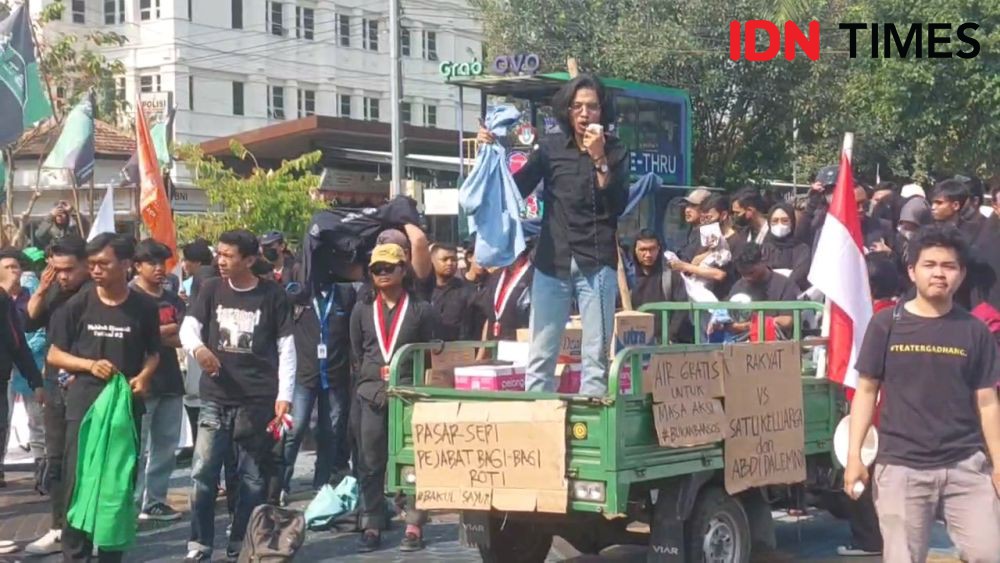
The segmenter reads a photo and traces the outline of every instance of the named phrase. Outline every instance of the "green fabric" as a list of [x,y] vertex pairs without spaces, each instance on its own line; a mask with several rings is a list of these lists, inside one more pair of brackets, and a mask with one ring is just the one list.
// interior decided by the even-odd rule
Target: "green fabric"
[[163,122],[158,122],[150,129],[150,136],[152,140],[157,157],[158,163],[161,169],[165,169],[170,167],[172,163],[172,158],[169,148],[169,144],[167,136],[167,124]]
[[76,483],[67,515],[68,524],[73,528],[83,531],[96,547],[109,551],[121,551],[133,544],[136,533],[137,511],[134,501],[134,477],[137,463],[139,442],[133,414],[132,391],[124,376],[119,373],[112,378],[87,412],[80,428]]
[[27,65],[26,72],[27,80],[26,85],[27,96],[25,105],[23,111],[23,121],[26,128],[30,127],[39,122],[53,116],[53,111],[44,86],[42,82],[40,71],[36,62],[33,62]]

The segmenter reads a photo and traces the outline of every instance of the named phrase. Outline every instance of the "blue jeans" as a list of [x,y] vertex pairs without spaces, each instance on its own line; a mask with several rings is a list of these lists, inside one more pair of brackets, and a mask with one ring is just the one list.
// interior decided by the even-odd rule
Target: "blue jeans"
[[285,466],[283,480],[283,490],[289,492],[294,470],[295,462],[302,442],[308,430],[314,406],[318,406],[318,412],[316,433],[317,453],[312,485],[317,490],[329,482],[331,476],[335,471],[347,469],[349,456],[347,441],[347,431],[349,392],[347,385],[332,385],[328,390],[323,390],[317,381],[316,387],[312,389],[296,384],[292,409],[293,427],[290,434],[285,436],[284,451]]
[[144,512],[159,502],[166,505],[170,476],[175,466],[175,453],[179,446],[181,426],[184,422],[183,396],[153,396],[144,401],[146,412],[142,419],[140,455],[137,471],[138,479],[136,494],[141,500],[141,508]]
[[565,280],[550,276],[536,270],[533,277],[530,320],[531,340],[526,379],[526,391],[555,392],[555,371],[561,342],[569,316],[573,297],[577,299],[583,324],[581,353],[583,370],[579,394],[597,396],[606,394],[609,350],[612,337],[617,287],[616,270],[606,267],[588,275],[580,270],[574,257],[571,261],[570,279]]
[[233,439],[234,429],[239,411],[249,406],[224,406],[209,400],[203,400],[198,422],[198,435],[195,448],[192,472],[193,484],[191,496],[191,531],[187,549],[211,554],[213,548],[216,498],[220,473],[224,461],[235,448],[239,484],[238,491],[227,490],[227,497],[237,494],[228,548],[236,552],[240,549],[251,513],[256,506],[264,503],[269,476],[265,475],[259,453],[255,455]]

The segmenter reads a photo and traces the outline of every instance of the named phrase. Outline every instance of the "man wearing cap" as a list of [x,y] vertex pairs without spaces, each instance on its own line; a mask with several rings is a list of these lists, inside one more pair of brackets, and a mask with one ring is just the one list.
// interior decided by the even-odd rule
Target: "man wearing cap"
[[262,257],[273,266],[273,272],[274,280],[281,285],[285,286],[296,278],[298,265],[294,256],[288,251],[283,232],[274,230],[266,233],[260,238]]
[[[379,548],[382,531],[387,526],[386,515],[385,484],[388,444],[388,407],[386,394],[390,361],[394,353],[405,344],[433,341],[435,321],[432,307],[428,302],[414,299],[404,283],[408,266],[404,249],[395,243],[377,245],[371,256],[369,270],[373,291],[364,295],[355,306],[350,319],[350,332],[355,384],[354,402],[350,410],[350,423],[355,445],[354,462],[361,495],[360,509],[362,534],[358,541],[358,552],[370,552]],[[417,551],[423,548],[421,527],[425,519],[423,513],[414,509],[411,497],[406,512],[407,525],[400,548],[404,551]],[[413,383],[413,374],[410,366],[402,366],[397,384],[408,385]]]
[[701,219],[701,206],[707,198],[711,196],[711,192],[707,189],[703,187],[699,187],[688,194],[684,199],[685,203],[684,212],[684,220],[689,229],[686,242],[677,254],[684,260],[689,262],[698,254],[701,249],[701,237],[700,233]]

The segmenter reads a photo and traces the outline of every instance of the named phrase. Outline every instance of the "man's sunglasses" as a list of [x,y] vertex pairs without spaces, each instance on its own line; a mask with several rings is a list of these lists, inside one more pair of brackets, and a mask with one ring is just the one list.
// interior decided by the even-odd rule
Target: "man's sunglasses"
[[398,266],[397,264],[377,263],[372,265],[369,270],[371,274],[376,276],[385,275],[391,274],[395,272]]

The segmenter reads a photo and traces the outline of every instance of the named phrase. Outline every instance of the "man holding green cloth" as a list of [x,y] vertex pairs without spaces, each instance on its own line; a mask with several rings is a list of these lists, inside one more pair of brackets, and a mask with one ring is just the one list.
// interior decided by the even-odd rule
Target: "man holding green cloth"
[[141,397],[147,393],[159,360],[160,340],[158,306],[150,297],[129,288],[126,278],[134,252],[134,240],[107,232],[96,237],[86,246],[87,262],[95,286],[77,293],[53,317],[48,363],[61,372],[59,380],[65,396],[67,433],[64,467],[64,484],[68,509],[62,540],[64,561],[92,561],[93,546],[99,549],[98,562],[120,562],[125,548],[135,539],[136,509],[133,498],[139,426],[143,410]]

